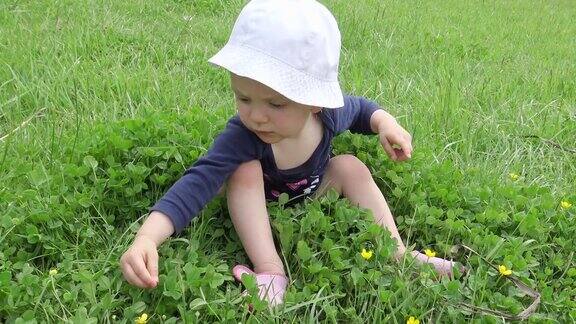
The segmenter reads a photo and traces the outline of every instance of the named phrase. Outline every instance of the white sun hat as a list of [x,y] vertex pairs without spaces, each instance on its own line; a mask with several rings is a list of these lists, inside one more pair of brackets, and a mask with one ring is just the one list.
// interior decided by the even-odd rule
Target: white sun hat
[[252,0],[240,11],[227,44],[208,61],[222,67],[235,74],[255,80],[269,87],[291,100],[301,104],[327,108],[338,108],[344,106],[342,93],[338,80],[338,70],[341,42],[341,37],[336,20],[327,8],[315,0]]

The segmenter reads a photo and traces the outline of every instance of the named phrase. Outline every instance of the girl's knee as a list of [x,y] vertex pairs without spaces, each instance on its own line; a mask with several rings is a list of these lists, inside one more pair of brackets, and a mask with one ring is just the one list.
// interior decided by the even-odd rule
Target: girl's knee
[[227,190],[232,186],[240,186],[244,187],[258,184],[259,186],[263,181],[263,174],[261,165],[259,160],[253,160],[241,164],[232,174],[229,178],[226,184]]
[[317,193],[317,197],[323,195],[330,189],[335,189],[340,194],[345,194],[346,191],[373,180],[370,172],[363,162],[353,155],[339,155],[330,159],[327,171],[320,187]]
[[334,165],[340,175],[348,179],[351,179],[355,181],[362,181],[371,180],[372,176],[370,171],[366,165],[359,159],[353,155],[345,154],[347,155],[340,155],[333,158]]

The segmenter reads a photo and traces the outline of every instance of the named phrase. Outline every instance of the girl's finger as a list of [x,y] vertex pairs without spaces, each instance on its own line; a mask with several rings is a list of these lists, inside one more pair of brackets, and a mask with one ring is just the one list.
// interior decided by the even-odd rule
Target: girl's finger
[[144,283],[146,287],[153,287],[154,282],[148,271],[144,262],[143,258],[142,258],[136,257],[138,258],[134,258],[132,263],[131,264],[132,268],[141,281]]
[[140,288],[146,288],[147,286],[136,274],[129,263],[124,263],[122,264],[122,268],[124,275],[124,276],[129,283]]
[[386,138],[381,138],[381,143],[384,149],[387,153],[390,158],[395,161],[397,160],[397,156],[392,146],[388,141]]
[[394,148],[395,152],[398,158],[398,161],[404,161],[408,159],[409,157],[402,149]]
[[402,147],[408,158],[411,158],[411,156],[413,149],[412,142],[412,138],[410,134],[406,134],[405,139],[405,146]]
[[399,161],[403,161],[411,157],[412,147],[410,142],[409,137],[398,135],[400,136],[395,136],[389,140],[391,141],[389,142],[393,143],[392,147],[394,150],[396,154],[398,162]]
[[154,288],[158,283],[158,254],[156,250],[151,250],[147,255],[147,262],[146,260],[147,269],[152,279],[150,283]]
[[402,152],[402,154],[406,156],[407,158],[411,158],[412,148],[411,142],[405,141],[400,144],[400,145]]

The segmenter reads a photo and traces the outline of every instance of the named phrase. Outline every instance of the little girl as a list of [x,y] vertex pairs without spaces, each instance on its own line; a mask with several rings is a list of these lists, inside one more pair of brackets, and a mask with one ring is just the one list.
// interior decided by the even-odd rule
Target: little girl
[[[260,297],[274,305],[281,304],[288,283],[283,266],[275,247],[266,208],[266,200],[276,200],[281,193],[287,193],[293,202],[320,195],[332,188],[358,206],[371,210],[376,223],[387,228],[398,243],[396,258],[400,258],[407,252],[386,201],[363,162],[351,155],[331,156],[331,142],[333,137],[346,130],[363,134],[377,134],[388,156],[398,162],[411,157],[411,137],[392,116],[370,101],[360,97],[343,96],[338,81],[338,69],[341,43],[339,29],[333,16],[324,6],[313,0],[253,0],[245,6],[238,17],[228,43],[209,61],[230,71],[231,87],[235,95],[238,114],[231,118],[208,152],[195,163],[151,209],[150,214],[138,232],[132,245],[121,258],[122,271],[127,281],[139,287],[155,287],[158,283],[158,260],[157,247],[170,235],[181,232],[213,197],[225,189],[230,216],[244,248],[252,263],[253,269],[240,265],[233,268],[233,275],[240,281],[243,274],[255,275],[260,291]],[[453,262],[412,251],[411,255],[420,263],[431,263],[440,274],[451,275]]]

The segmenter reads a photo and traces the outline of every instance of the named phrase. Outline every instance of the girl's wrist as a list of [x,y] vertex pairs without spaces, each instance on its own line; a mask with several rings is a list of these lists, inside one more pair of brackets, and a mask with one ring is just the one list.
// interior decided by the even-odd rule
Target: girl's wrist
[[397,123],[396,119],[390,114],[383,109],[375,111],[371,117],[371,127],[374,132],[379,134],[392,126]]
[[134,242],[134,243],[140,241],[148,241],[152,242],[158,249],[158,247],[161,243],[156,238],[144,233],[138,233],[135,235]]
[[379,124],[378,125],[378,132],[379,134],[384,132],[393,128],[398,124],[396,120],[392,115],[388,114],[387,115],[387,116],[383,118]]
[[169,217],[162,213],[157,211],[152,211],[141,227],[136,234],[135,240],[141,238],[150,239],[157,247],[171,235],[174,231],[174,227]]

